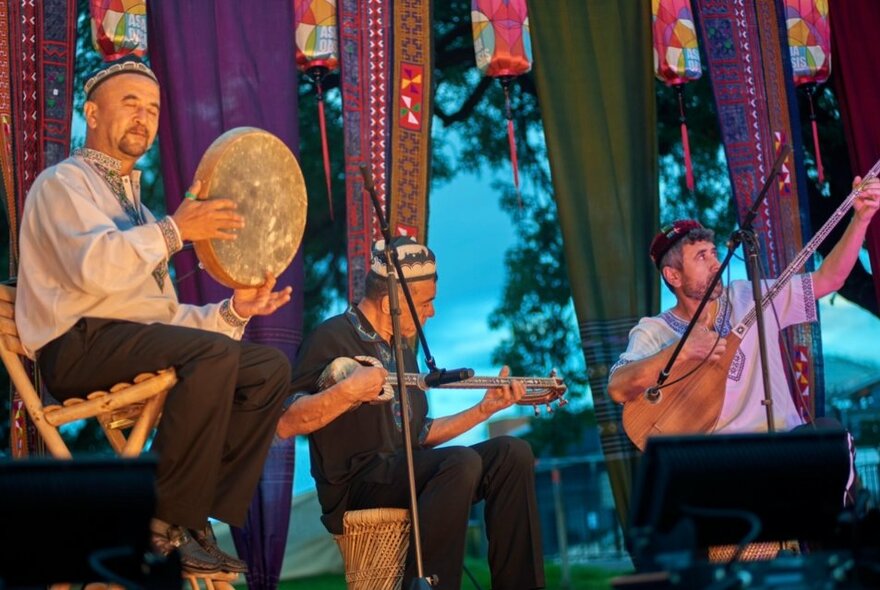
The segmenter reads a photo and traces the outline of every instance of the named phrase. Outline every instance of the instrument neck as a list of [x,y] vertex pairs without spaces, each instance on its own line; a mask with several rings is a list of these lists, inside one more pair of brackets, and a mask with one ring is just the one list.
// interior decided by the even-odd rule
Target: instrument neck
[[[534,377],[491,377],[475,376],[464,380],[443,384],[436,387],[442,389],[484,389],[507,386],[515,382],[521,383],[527,388],[549,388],[558,386],[558,379]],[[426,373],[405,373],[404,376],[407,386],[413,386],[423,390],[429,389],[425,381]],[[389,373],[386,379],[387,383],[393,386],[397,385],[397,374]]]
[[[880,172],[880,160],[878,160],[856,188],[848,196],[780,275],[764,295],[761,301],[761,308],[765,309],[791,279],[805,264],[853,205],[855,200],[861,193],[868,180],[877,177]],[[732,332],[741,339],[756,321],[757,315],[757,310],[754,305]]]

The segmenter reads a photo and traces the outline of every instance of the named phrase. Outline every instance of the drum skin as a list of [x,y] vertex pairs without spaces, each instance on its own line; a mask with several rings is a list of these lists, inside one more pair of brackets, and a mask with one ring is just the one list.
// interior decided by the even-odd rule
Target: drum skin
[[267,270],[277,277],[290,265],[301,243],[306,221],[307,197],[304,179],[298,163],[290,149],[276,136],[266,131],[251,127],[238,127],[225,132],[210,145],[200,161],[194,178],[203,182],[198,196],[200,200],[224,198],[233,200],[245,221],[245,227],[240,229],[236,240],[203,240],[194,242],[195,252],[206,271],[218,282],[230,288],[254,288],[264,283]]

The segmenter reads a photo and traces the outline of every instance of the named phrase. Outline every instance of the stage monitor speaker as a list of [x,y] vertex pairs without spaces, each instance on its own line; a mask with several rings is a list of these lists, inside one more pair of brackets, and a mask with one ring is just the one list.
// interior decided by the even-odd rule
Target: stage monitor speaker
[[0,553],[0,589],[58,582],[80,583],[90,581],[120,582],[127,587],[159,587],[155,579],[179,583],[179,564],[149,559],[149,524],[155,505],[154,485],[156,461],[147,454],[133,459],[100,456],[62,460],[47,458],[32,458],[0,461],[0,520],[6,541]]
[[737,545],[746,538],[753,524],[760,523],[760,529],[755,540],[827,541],[832,537],[843,507],[845,489],[850,473],[850,455],[847,434],[842,430],[816,430],[802,429],[796,432],[754,434],[663,436],[649,438],[637,473],[627,539],[635,559],[649,559],[659,551],[697,550],[716,545]]

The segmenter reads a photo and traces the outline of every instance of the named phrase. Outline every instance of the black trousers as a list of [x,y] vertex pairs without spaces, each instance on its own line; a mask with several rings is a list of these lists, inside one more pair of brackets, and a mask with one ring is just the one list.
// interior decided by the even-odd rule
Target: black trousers
[[[466,534],[471,505],[485,499],[485,518],[489,544],[489,561],[493,590],[522,590],[544,587],[543,557],[534,481],[534,457],[527,442],[511,437],[497,437],[470,447],[455,446],[413,451],[424,574],[439,576],[439,588],[458,590],[461,586]],[[352,486],[348,509],[389,507],[409,508],[409,491],[405,460],[397,461],[393,483],[359,482]],[[417,574],[411,542],[404,584],[406,589]]]
[[65,334],[47,345],[38,353],[39,368],[50,393],[59,400],[110,387],[117,382],[131,380],[137,373],[175,367],[179,381],[168,395],[151,451],[158,456],[156,518],[189,528],[202,528],[210,516],[239,527],[243,524],[263,466],[290,383],[290,365],[283,353],[275,348],[238,341],[214,332],[162,324],[142,324],[124,321],[84,318]]

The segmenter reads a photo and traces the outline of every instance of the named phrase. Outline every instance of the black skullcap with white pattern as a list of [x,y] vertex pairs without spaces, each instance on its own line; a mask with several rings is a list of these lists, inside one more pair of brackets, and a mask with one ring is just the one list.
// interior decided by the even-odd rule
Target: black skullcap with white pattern
[[129,73],[142,75],[153,80],[156,84],[160,84],[154,72],[143,62],[138,58],[134,56],[128,56],[102,68],[92,75],[84,84],[84,90],[87,101],[92,93],[100,84],[117,75]]
[[[399,236],[392,239],[392,247],[396,248],[398,258],[404,278],[408,281],[414,281],[437,278],[435,254],[427,247],[418,243],[412,238],[408,236]],[[388,270],[384,240],[379,240],[373,246],[371,257],[371,264],[370,273],[383,278],[388,277]]]

